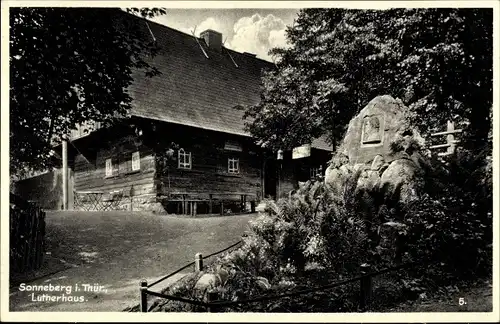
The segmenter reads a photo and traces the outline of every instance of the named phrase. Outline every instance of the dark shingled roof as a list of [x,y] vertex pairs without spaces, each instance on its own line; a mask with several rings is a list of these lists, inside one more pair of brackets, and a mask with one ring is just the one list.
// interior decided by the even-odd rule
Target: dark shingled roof
[[[257,104],[260,99],[261,71],[275,67],[272,63],[257,58],[251,55],[223,48],[220,52],[207,47],[202,37],[197,42],[195,37],[154,22],[143,20],[145,29],[149,24],[150,32],[146,29],[148,37],[154,36],[161,49],[159,53],[149,62],[163,74],[152,78],[144,77],[143,72],[133,72],[134,83],[129,87],[129,92],[133,99],[131,115],[140,117],[244,136],[251,136],[244,130],[243,107]],[[332,147],[321,140],[314,140],[313,147],[332,151]],[[207,54],[208,59],[201,49],[200,43]]]

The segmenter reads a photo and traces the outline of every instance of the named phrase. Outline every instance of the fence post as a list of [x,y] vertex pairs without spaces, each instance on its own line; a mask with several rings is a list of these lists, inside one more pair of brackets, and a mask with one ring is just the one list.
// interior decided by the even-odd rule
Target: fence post
[[198,272],[199,272],[203,270],[203,257],[201,253],[197,253],[195,256],[195,271]]
[[[207,294],[207,303],[216,302],[218,299],[218,293],[215,291],[208,291]],[[217,312],[218,308],[215,306],[209,306],[211,305],[207,306],[207,312],[211,312],[212,313]]]
[[38,261],[38,237],[39,219],[41,211],[39,208],[35,209],[36,213],[34,213],[33,231],[32,242],[32,260],[31,258],[32,269],[37,269]]
[[[453,133],[451,133],[447,135],[447,145],[448,143],[450,145],[447,150],[448,155],[449,154],[453,154],[455,151],[456,150],[455,137]],[[447,121],[447,130],[448,132],[452,132],[455,130],[454,123],[451,121]]]
[[[372,291],[372,278],[371,276],[367,276],[360,279],[360,307],[362,311],[365,311],[369,305],[371,299]],[[360,266],[361,268],[361,274],[362,276],[367,275],[370,271],[370,265],[369,265],[365,263]]]
[[146,291],[147,287],[147,282],[146,280],[142,280],[140,283],[140,304],[141,312],[146,312],[148,311],[147,300],[147,295]]

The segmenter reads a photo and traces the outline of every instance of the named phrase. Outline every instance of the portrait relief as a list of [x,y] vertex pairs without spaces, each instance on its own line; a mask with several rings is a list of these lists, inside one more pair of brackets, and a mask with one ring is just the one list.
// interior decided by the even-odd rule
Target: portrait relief
[[382,116],[367,116],[363,118],[362,135],[362,144],[374,144],[381,143],[383,135],[382,122]]

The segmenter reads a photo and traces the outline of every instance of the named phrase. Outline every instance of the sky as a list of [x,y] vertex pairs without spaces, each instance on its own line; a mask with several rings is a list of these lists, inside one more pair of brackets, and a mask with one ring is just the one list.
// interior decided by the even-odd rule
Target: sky
[[167,14],[153,18],[153,21],[190,34],[195,30],[196,37],[205,29],[212,29],[222,33],[223,35],[224,46],[239,52],[247,52],[255,54],[260,58],[272,61],[272,58],[268,55],[268,51],[274,47],[287,47],[285,35],[285,30],[286,26],[292,25],[299,9],[262,9],[258,8],[254,9],[167,9]]

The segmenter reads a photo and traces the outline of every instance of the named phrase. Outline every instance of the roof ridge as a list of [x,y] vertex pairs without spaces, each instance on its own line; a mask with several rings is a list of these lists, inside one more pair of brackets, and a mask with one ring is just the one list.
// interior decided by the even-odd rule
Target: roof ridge
[[[188,33],[168,26],[148,19],[125,11],[123,12],[127,14],[135,17],[142,20],[146,21],[147,23],[151,23],[158,26],[158,27],[167,29],[171,31],[185,35],[189,37],[194,37],[198,39],[199,40],[203,40],[203,38],[199,37],[196,36],[192,34],[188,34]],[[227,50],[240,55],[244,55],[244,52],[240,52],[229,48],[222,45],[223,48]],[[255,56],[250,59],[254,59],[271,64],[275,64],[271,61],[269,61]],[[209,29],[212,30],[214,29]]]
[[[271,61],[270,61],[260,58],[256,56],[251,56],[245,55],[245,52],[239,52],[235,50],[231,49],[227,47],[223,46],[225,49],[232,52],[240,55],[244,55],[246,57],[250,57],[248,58],[259,60],[266,63],[273,64],[275,64]],[[246,53],[253,54],[253,53],[246,52]]]
[[[127,14],[136,18],[144,21],[148,23],[151,23],[158,26],[159,27],[167,29],[171,31],[179,33],[185,35],[189,37],[193,37],[193,35],[183,31],[176,29],[149,19],[141,16],[138,16],[134,14],[124,11]],[[201,40],[203,38],[194,36],[195,37]]]

